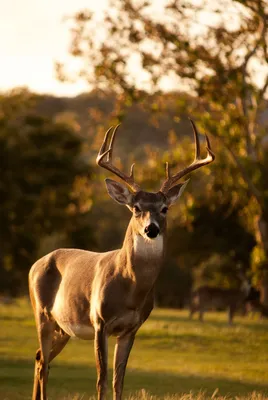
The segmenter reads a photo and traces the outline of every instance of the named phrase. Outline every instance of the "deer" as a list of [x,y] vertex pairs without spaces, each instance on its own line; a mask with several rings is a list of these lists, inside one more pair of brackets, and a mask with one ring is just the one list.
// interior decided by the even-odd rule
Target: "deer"
[[204,312],[209,309],[215,308],[226,309],[228,310],[228,324],[232,326],[234,316],[238,309],[245,311],[246,304],[254,306],[257,301],[259,304],[259,292],[244,278],[239,288],[226,288],[207,286],[208,285],[201,286],[192,293],[191,297],[189,318],[192,319],[197,310],[199,313],[199,319],[202,323],[204,319]]
[[205,158],[200,157],[200,149],[199,134],[194,123],[190,118],[195,140],[195,158],[191,164],[172,176],[169,163],[166,163],[166,176],[159,192],[146,192],[134,180],[134,164],[132,164],[129,176],[119,169],[113,164],[113,152],[116,133],[119,126],[108,128],[97,157],[97,165],[109,171],[121,179],[123,183],[110,179],[105,180],[108,193],[112,199],[121,205],[125,205],[132,213],[121,248],[101,253],[69,248],[58,249],[46,255],[33,264],[29,273],[29,292],[36,323],[38,340],[40,346],[36,352],[33,391],[32,400],[46,400],[49,364],[63,349],[71,337],[94,341],[94,349],[97,373],[96,387],[98,400],[105,400],[107,391],[107,351],[108,337],[112,335],[116,337],[113,366],[113,400],[121,400],[126,367],[137,331],[150,315],[154,305],[154,289],[156,280],[163,265],[166,246],[167,214],[169,208],[176,202],[183,192],[188,182],[177,183],[179,179],[193,171],[212,162],[215,157],[208,138],[205,134],[207,154]]

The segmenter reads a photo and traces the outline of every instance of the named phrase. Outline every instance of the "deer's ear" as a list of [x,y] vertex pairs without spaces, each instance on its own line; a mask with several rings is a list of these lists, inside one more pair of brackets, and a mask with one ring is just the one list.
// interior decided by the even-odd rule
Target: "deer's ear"
[[128,205],[132,205],[133,195],[126,186],[121,183],[118,182],[110,179],[106,179],[105,181],[108,193],[114,200],[120,204]]
[[168,202],[168,204],[169,206],[174,204],[182,194],[188,183],[190,179],[189,179],[183,183],[176,185],[170,189],[168,191],[166,195]]

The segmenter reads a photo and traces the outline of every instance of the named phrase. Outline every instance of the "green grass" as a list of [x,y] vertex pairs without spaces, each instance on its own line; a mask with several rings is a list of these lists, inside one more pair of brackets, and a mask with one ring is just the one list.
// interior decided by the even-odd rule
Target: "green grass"
[[[212,398],[231,398],[263,400],[268,397],[268,322],[255,319],[236,317],[234,326],[228,327],[226,313],[207,313],[203,324],[198,321],[189,321],[187,311],[168,310],[158,309],[153,312],[149,319],[139,331],[129,359],[124,391],[125,398],[130,400],[152,400],[161,399],[172,400],[181,399],[186,400]],[[0,305],[0,400],[15,400],[30,399],[31,395],[35,352],[37,348],[37,342],[34,321],[30,305],[27,300],[23,299],[11,305]],[[96,374],[92,341],[71,340],[63,351],[52,364],[49,380],[49,398],[55,400],[60,399],[88,400],[91,396],[95,396],[95,386]],[[112,347],[115,341],[111,337],[109,351],[109,388],[111,386]]]

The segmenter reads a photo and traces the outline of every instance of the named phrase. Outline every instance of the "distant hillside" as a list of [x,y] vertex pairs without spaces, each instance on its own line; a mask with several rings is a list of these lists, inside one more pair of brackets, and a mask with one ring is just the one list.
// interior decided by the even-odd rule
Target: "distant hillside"
[[[191,135],[191,128],[188,120],[187,105],[198,101],[196,98],[184,93],[168,93],[149,96],[144,100],[142,104],[135,104],[129,107],[123,105],[120,109],[116,103],[116,95],[113,93],[106,93],[99,91],[93,91],[91,92],[82,94],[72,98],[66,97],[56,97],[48,95],[37,96],[37,111],[46,117],[60,119],[66,122],[74,124],[78,135],[83,137],[88,148],[87,157],[94,157],[103,137],[105,131],[113,124],[118,124],[118,116],[121,120],[122,125],[118,134],[116,147],[115,156],[120,155],[121,160],[129,159],[130,152],[136,159],[142,161],[147,158],[145,149],[149,146],[153,149],[162,153],[168,148],[168,142],[171,131],[180,139],[187,135]],[[268,119],[267,108],[265,108],[260,118],[263,125]],[[178,115],[178,108],[185,110],[182,114]]]
[[[156,149],[165,150],[168,146],[168,136],[171,129],[179,136],[189,135],[190,131],[190,126],[186,115],[180,116],[176,113],[176,107],[175,100],[179,97],[190,97],[184,94],[167,94],[159,96],[151,97],[141,106],[137,104],[127,108],[118,136],[117,145],[121,157],[130,152],[142,158],[144,154],[144,148],[147,144]],[[48,95],[38,96],[37,107],[38,112],[50,118],[60,118],[75,121],[78,127],[77,132],[88,141],[96,141],[97,133],[97,129],[101,127],[105,130],[112,124],[111,115],[114,111],[115,99],[115,95],[107,93],[94,92],[79,95],[73,98],[63,97],[56,97]],[[162,108],[155,118],[154,107]],[[120,152],[123,148],[124,154]],[[193,101],[192,97],[189,101]]]

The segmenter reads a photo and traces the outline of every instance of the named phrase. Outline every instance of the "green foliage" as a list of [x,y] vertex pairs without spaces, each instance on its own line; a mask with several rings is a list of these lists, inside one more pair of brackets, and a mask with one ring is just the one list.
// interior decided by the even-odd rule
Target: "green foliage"
[[[192,208],[191,212],[194,218],[193,225],[193,232],[192,239],[195,244],[195,248],[203,260],[214,252],[220,254],[229,260],[229,268],[234,270],[234,275],[235,273],[236,267],[243,267],[244,270],[248,268],[250,264],[249,256],[255,244],[255,241],[252,235],[245,230],[239,215],[240,211],[240,207],[232,207],[230,203],[224,204],[217,204],[212,211],[206,204]],[[209,244],[212,240],[213,237],[213,249]]]
[[[71,54],[81,61],[82,68],[79,74],[98,88],[112,88],[119,92],[118,104],[114,114],[119,120],[126,117],[127,109],[137,101],[144,105],[152,92],[157,93],[166,88],[166,82],[172,77],[173,87],[183,86],[195,97],[195,101],[176,101],[177,115],[186,112],[199,119],[199,126],[216,138],[213,145],[218,159],[225,159],[225,164],[215,164],[213,172],[214,180],[219,182],[224,202],[239,202],[246,205],[241,216],[246,227],[254,231],[257,244],[263,250],[264,260],[261,267],[268,271],[268,215],[267,144],[264,122],[267,118],[264,113],[268,86],[267,68],[268,58],[268,45],[267,6],[264,0],[252,0],[248,1],[230,0],[214,3],[206,0],[200,4],[186,1],[164,1],[156,7],[154,1],[111,0],[103,19],[103,39],[96,38],[96,26],[97,22],[93,13],[84,12],[76,14],[73,19],[71,47]],[[149,109],[155,124],[159,123],[161,115],[161,106],[155,101],[151,101]],[[83,60],[93,60],[90,69],[85,71]],[[263,282],[265,300],[268,304],[268,286]],[[258,268],[256,262],[252,272],[257,273]],[[209,182],[205,182],[205,187],[211,189]],[[257,218],[262,224],[262,228],[256,222]],[[138,71],[143,75],[141,80]]]
[[232,208],[231,203],[219,204],[213,202],[213,208],[203,200],[202,204],[194,203],[188,210],[191,220],[188,219],[184,222],[174,220],[169,232],[168,249],[166,265],[161,274],[158,285],[159,293],[163,295],[157,298],[160,306],[184,306],[189,300],[191,289],[204,284],[209,284],[222,287],[240,287],[239,273],[248,271],[250,266],[250,255],[255,243],[253,235],[246,231],[239,215],[239,207]]
[[[156,286],[155,299],[156,297],[156,305],[161,307],[184,308],[187,304],[189,298],[192,285],[193,275],[191,268],[184,268],[178,265],[175,258],[167,257],[163,268],[158,279]],[[173,256],[177,256],[176,252]]]
[[37,257],[37,252],[43,237],[56,232],[66,231],[66,236],[74,235],[74,223],[79,212],[70,213],[70,205],[74,206],[77,202],[72,193],[77,175],[88,173],[88,166],[80,159],[82,142],[66,124],[54,122],[35,113],[26,93],[22,91],[9,96],[2,97],[0,103],[0,155],[1,161],[0,194],[1,203],[0,214],[0,277],[0,291],[10,291],[15,295],[26,288],[28,270]]
[[[1,291],[25,289],[28,270],[37,258],[59,247],[74,247],[98,251],[105,251],[118,248],[122,245],[124,234],[130,218],[130,212],[112,201],[106,191],[104,180],[107,175],[102,169],[94,167],[96,154],[104,133],[103,126],[109,126],[109,113],[105,116],[104,110],[113,109],[113,98],[104,98],[102,103],[100,94],[91,94],[72,99],[56,99],[31,95],[21,92],[19,101],[15,94],[3,96],[1,103],[7,117],[2,119],[1,139],[2,173],[0,180],[1,202],[0,215],[2,219],[1,230]],[[168,252],[165,265],[158,282],[157,299],[159,306],[181,307],[187,303],[192,285],[197,285],[206,278],[211,283],[233,286],[237,284],[237,269],[248,270],[250,254],[254,241],[248,227],[244,223],[244,215],[248,200],[236,193],[236,181],[238,174],[235,168],[227,162],[226,155],[218,151],[217,164],[192,176],[191,181],[179,204],[169,211],[169,227]],[[125,121],[118,134],[115,151],[115,161],[127,171],[132,161],[136,160],[136,178],[146,190],[158,190],[164,177],[164,165],[168,159],[173,172],[192,161],[193,146],[189,124],[182,114],[176,117],[177,95],[151,96],[144,104],[130,107]],[[148,109],[152,100],[159,113],[151,118]],[[179,105],[185,104],[190,97],[180,94]],[[91,105],[88,123],[87,102]],[[228,190],[226,190],[226,173],[228,169]],[[91,128],[87,137],[85,131],[88,124]],[[70,110],[76,110],[70,122]],[[146,140],[150,145],[140,146]],[[100,116],[105,117],[101,126]],[[23,104],[23,108],[16,108],[18,104]],[[78,121],[79,128],[73,121]]]

